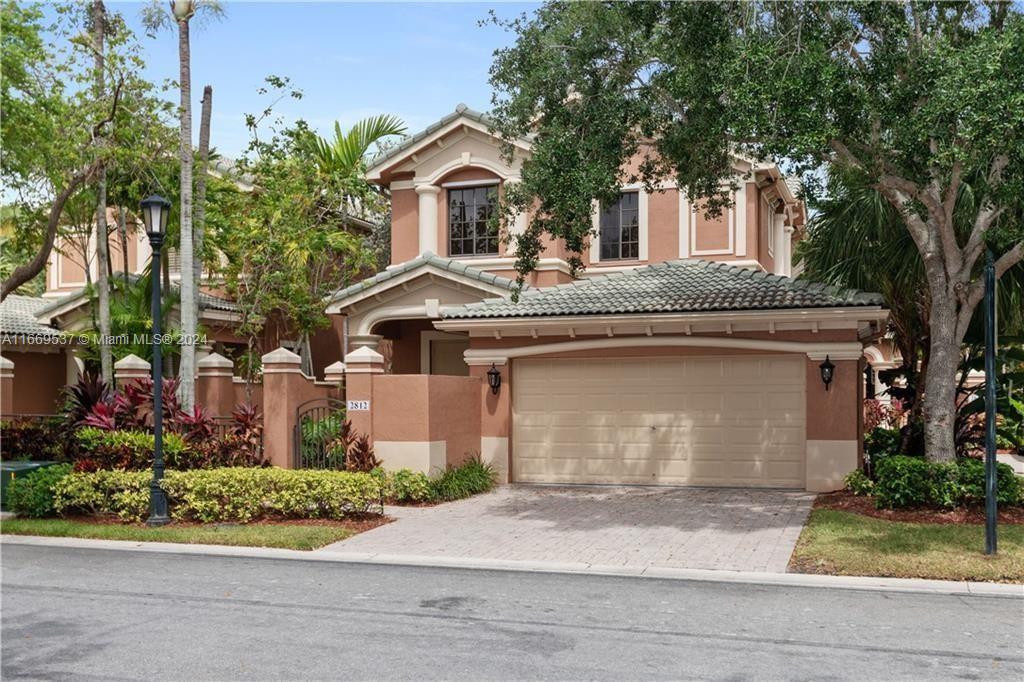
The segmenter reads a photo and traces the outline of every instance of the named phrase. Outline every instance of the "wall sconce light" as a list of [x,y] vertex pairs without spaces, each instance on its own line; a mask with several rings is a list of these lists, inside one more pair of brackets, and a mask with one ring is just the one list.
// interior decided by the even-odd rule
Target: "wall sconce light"
[[487,372],[488,385],[490,386],[492,394],[497,395],[501,385],[501,374],[493,362],[491,367]]
[[835,365],[830,360],[828,354],[823,363],[819,367],[821,373],[821,377],[827,392],[834,377]]

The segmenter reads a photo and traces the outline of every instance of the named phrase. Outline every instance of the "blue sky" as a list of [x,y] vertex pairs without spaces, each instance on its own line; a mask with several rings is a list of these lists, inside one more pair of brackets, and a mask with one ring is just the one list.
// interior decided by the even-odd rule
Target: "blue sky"
[[[369,114],[390,113],[400,116],[414,133],[453,110],[460,101],[480,111],[489,108],[491,91],[487,81],[493,50],[511,43],[510,34],[495,26],[477,26],[492,7],[504,19],[532,9],[536,4],[514,3],[438,3],[225,2],[225,19],[192,28],[192,83],[194,99],[194,130],[198,130],[199,101],[204,84],[215,88],[211,143],[225,156],[238,156],[249,141],[242,116],[260,111],[269,101],[255,92],[268,74],[291,77],[293,85],[305,92],[302,100],[283,102],[278,110],[289,118],[303,117],[316,129],[327,133],[339,119],[344,127]],[[110,9],[122,13],[139,34],[147,62],[147,77],[158,84],[177,77],[177,35],[165,30],[152,40],[144,35],[139,18],[141,3],[107,1]]]

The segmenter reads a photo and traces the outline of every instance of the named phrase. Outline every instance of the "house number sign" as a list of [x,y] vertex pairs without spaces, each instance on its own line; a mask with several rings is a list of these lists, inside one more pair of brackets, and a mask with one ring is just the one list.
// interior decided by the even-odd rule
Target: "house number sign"
[[370,411],[370,400],[347,400],[347,410],[351,412],[352,411]]

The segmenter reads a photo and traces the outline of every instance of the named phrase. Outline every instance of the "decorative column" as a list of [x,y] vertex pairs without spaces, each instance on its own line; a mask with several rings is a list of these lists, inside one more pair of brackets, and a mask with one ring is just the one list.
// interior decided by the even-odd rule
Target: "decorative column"
[[293,434],[296,417],[296,410],[301,401],[306,380],[300,369],[301,359],[298,355],[284,348],[279,348],[262,356],[263,374],[264,454],[273,466],[288,468],[293,467]]
[[796,229],[791,225],[786,224],[784,228],[783,248],[784,258],[785,275],[792,278],[792,263],[793,235]]
[[354,335],[348,335],[348,345],[353,351],[359,348],[365,347],[370,349],[376,351],[383,336],[376,334]]
[[418,237],[419,243],[418,250],[420,254],[427,252],[438,253],[438,198],[441,188],[430,184],[416,184],[415,189],[418,196]]
[[12,360],[0,356],[0,416],[13,414],[13,396],[14,364]]
[[131,354],[114,363],[114,376],[116,385],[120,388],[133,381],[152,377],[152,371],[151,364],[143,359],[133,354]]
[[324,369],[324,377],[326,382],[338,384],[344,382],[346,367],[344,363],[340,361],[336,361]]
[[368,436],[373,441],[373,377],[384,373],[384,357],[369,347],[361,347],[346,355],[344,360],[347,408],[347,417],[356,432]]
[[234,407],[233,365],[231,360],[217,353],[207,353],[197,364],[196,401],[204,407],[215,416],[227,416],[231,414]]
[[784,231],[785,215],[780,213],[774,213],[772,216],[772,228],[774,232],[774,240],[775,244],[774,253],[774,274],[781,275],[788,275],[786,260],[785,236]]

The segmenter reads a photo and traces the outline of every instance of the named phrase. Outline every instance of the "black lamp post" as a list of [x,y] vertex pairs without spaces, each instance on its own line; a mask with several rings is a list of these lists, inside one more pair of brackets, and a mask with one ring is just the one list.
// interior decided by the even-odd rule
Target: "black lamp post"
[[159,483],[164,475],[164,464],[162,448],[162,353],[160,341],[161,331],[161,252],[171,205],[166,199],[157,195],[151,195],[142,201],[140,205],[147,234],[152,248],[151,271],[152,361],[154,428],[154,453],[153,476],[150,486],[150,515],[147,521],[148,526],[162,526],[169,523],[167,497]]
[[985,409],[986,413],[985,448],[986,537],[986,555],[993,555],[997,553],[997,479],[996,452],[996,348],[997,342],[996,297],[996,280],[993,254],[989,249],[986,253],[986,262],[984,270],[984,280],[985,290],[984,305],[985,353],[984,357],[985,379]]

